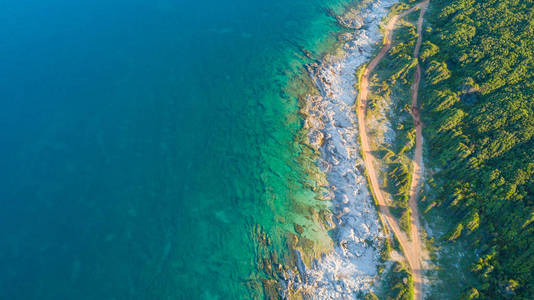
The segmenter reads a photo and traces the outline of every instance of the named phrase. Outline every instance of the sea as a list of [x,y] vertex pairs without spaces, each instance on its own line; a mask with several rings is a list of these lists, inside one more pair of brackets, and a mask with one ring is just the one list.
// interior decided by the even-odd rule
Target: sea
[[264,299],[276,278],[271,268],[291,263],[294,256],[290,247],[292,236],[305,234],[310,248],[330,238],[326,228],[317,222],[317,215],[328,209],[328,203],[317,199],[318,177],[313,152],[305,145],[300,102],[311,86],[305,66],[315,62],[336,46],[341,28],[334,17],[355,3],[349,0],[154,0],[150,1],[132,0],[4,0],[0,1],[0,217],[0,299]]

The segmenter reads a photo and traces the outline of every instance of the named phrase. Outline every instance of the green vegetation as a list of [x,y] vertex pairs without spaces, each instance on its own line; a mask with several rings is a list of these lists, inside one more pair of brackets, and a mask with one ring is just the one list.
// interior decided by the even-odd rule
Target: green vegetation
[[468,268],[477,275],[479,282],[474,286],[466,286],[462,299],[532,299],[534,295],[534,181],[534,90],[533,86],[534,64],[534,16],[533,1],[505,0],[433,0],[428,17],[432,27],[425,34],[426,42],[422,45],[421,56],[424,71],[420,97],[427,150],[427,167],[433,171],[435,197],[430,205],[447,214],[452,224],[448,233],[443,235],[443,241],[452,242],[460,239],[468,242],[477,257]]
[[[405,266],[398,262],[394,262],[389,272],[385,281],[386,286],[384,286],[384,295],[382,295],[381,299],[392,300],[414,300],[413,280],[412,276],[409,271]],[[368,299],[377,299],[371,297],[375,295],[371,295]]]
[[[411,104],[410,88],[413,78],[413,74],[417,61],[412,57],[417,37],[416,26],[411,22],[405,21],[410,17],[417,17],[419,13],[415,12],[398,21],[398,27],[394,32],[391,49],[375,69],[375,74],[371,79],[371,84],[368,115],[380,120],[382,114],[387,118],[395,135],[394,139],[386,139],[379,141],[375,148],[382,164],[382,171],[383,185],[392,198],[392,212],[399,220],[399,225],[404,231],[409,232],[411,225],[410,218],[409,197],[411,178],[413,150],[415,143],[415,129],[413,125],[413,119],[408,111]],[[374,132],[374,136],[378,137],[384,133]],[[381,128],[372,128],[377,132]]]
[[369,292],[369,293],[365,295],[364,299],[367,300],[379,300],[379,299],[373,292]]

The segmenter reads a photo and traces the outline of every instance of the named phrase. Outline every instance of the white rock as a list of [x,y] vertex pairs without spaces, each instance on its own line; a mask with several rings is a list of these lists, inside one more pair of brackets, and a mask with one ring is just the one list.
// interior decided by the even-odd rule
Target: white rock
[[354,86],[357,80],[355,73],[358,67],[369,60],[376,44],[380,40],[379,23],[386,16],[388,9],[397,0],[387,0],[370,3],[357,14],[355,10],[350,11],[351,19],[344,22],[356,29],[344,46],[345,53],[341,59],[326,58],[321,65],[308,68],[322,97],[308,97],[305,108],[314,116],[309,126],[322,132],[323,145],[320,149],[322,157],[318,164],[326,174],[330,185],[336,187],[332,201],[333,212],[339,219],[334,251],[324,256],[309,269],[305,270],[307,281],[300,287],[310,293],[314,299],[357,299],[358,295],[369,290],[377,275],[377,267],[379,263],[379,251],[382,247],[385,236],[383,232],[364,177],[355,167],[364,164],[359,154],[357,117],[355,111],[356,92]]

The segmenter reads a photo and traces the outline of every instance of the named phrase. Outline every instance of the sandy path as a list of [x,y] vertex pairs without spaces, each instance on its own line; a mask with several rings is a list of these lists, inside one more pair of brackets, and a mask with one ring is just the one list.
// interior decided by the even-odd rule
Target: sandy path
[[412,112],[416,129],[416,145],[412,180],[410,194],[410,207],[412,211],[412,229],[410,233],[411,239],[409,239],[401,230],[397,221],[392,215],[389,209],[388,204],[380,188],[374,158],[370,149],[365,120],[369,88],[369,76],[376,66],[390,49],[394,28],[399,19],[420,8],[420,14],[417,25],[418,37],[414,53],[414,57],[418,56],[422,38],[422,28],[423,16],[430,0],[425,0],[406,11],[392,18],[385,26],[385,44],[376,57],[372,60],[364,71],[360,81],[357,110],[358,122],[363,158],[372,190],[378,204],[381,218],[391,229],[399,241],[400,246],[405,255],[413,276],[415,299],[423,299],[421,270],[422,248],[421,240],[419,234],[419,217],[417,205],[417,195],[419,190],[419,186],[422,157],[422,138],[421,131],[422,127],[419,117],[419,111],[417,105],[417,95],[421,72],[419,65],[414,76],[414,81],[411,88],[412,94]]
[[[421,75],[421,68],[419,62],[416,66],[416,70],[411,88],[412,99],[411,100],[411,112],[413,117],[416,130],[416,142],[413,162],[412,179],[410,191],[410,196],[409,205],[411,209],[411,220],[412,224],[410,233],[412,242],[414,243],[413,251],[415,257],[423,258],[421,237],[419,233],[420,223],[417,201],[420,186],[422,165],[422,146],[423,142],[422,131],[422,123],[420,119],[420,113],[418,105],[418,93]],[[414,51],[413,57],[418,58],[422,39],[422,25],[424,15],[428,6],[429,1],[427,0],[421,8],[420,14],[418,19],[417,26],[418,37]],[[422,299],[422,290],[419,294],[415,293],[415,299]],[[421,271],[419,271],[419,285],[422,286],[421,277]],[[419,265],[421,262],[419,259]]]

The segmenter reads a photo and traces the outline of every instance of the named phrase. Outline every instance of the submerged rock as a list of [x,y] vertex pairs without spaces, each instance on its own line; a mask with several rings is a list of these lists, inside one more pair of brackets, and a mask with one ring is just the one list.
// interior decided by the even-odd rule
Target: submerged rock
[[[359,155],[358,132],[355,108],[356,92],[354,88],[357,80],[355,73],[358,67],[370,59],[376,43],[380,40],[379,23],[395,0],[388,0],[369,3],[357,10],[353,9],[337,21],[345,26],[354,29],[343,47],[345,54],[341,57],[326,56],[320,64],[310,64],[307,69],[321,95],[306,97],[303,102],[303,109],[306,119],[305,126],[308,130],[309,144],[321,153],[321,158],[316,162],[320,169],[326,173],[329,186],[320,191],[318,198],[332,200],[330,222],[333,227],[332,234],[335,245],[334,250],[315,261],[308,268],[301,262],[298,250],[295,257],[298,275],[288,272],[285,287],[292,287],[286,294],[298,293],[310,299],[354,299],[369,291],[378,274],[377,269],[380,259],[380,252],[385,236],[379,222],[377,213],[361,170],[356,169],[363,163]],[[306,237],[295,237],[296,246],[306,246]],[[295,231],[302,235],[299,228],[295,227]],[[332,215],[338,220],[334,225]],[[301,283],[297,277],[303,278]]]

